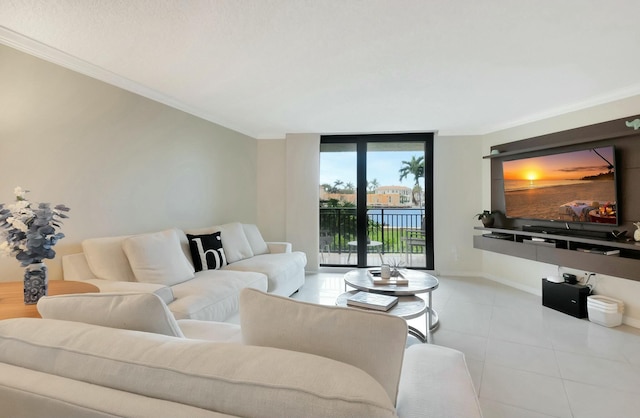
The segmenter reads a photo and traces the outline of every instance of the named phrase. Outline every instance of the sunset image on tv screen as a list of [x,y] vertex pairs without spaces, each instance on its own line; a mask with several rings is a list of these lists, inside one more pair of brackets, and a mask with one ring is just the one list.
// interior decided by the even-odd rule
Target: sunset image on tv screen
[[615,170],[615,154],[613,146],[609,146],[528,158],[503,161],[503,169],[506,213],[507,217],[517,218],[617,224]]

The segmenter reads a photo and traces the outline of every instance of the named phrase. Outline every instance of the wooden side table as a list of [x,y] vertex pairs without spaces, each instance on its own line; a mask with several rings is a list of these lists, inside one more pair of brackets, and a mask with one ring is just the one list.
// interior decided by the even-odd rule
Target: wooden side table
[[[36,304],[28,305],[24,304],[23,281],[17,282],[0,282],[0,320],[9,318],[26,317],[40,318]],[[54,296],[55,295],[85,293],[100,292],[97,287],[89,283],[74,281],[52,280],[48,282],[48,295]]]

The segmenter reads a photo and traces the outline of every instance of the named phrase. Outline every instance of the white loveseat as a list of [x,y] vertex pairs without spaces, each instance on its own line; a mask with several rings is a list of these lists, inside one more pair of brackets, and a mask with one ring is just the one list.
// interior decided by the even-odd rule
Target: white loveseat
[[[62,256],[64,280],[86,281],[98,287],[101,292],[149,292],[159,295],[177,319],[193,319],[213,321],[233,321],[237,319],[239,293],[244,288],[248,287],[287,297],[296,292],[304,283],[305,277],[306,255],[301,252],[292,251],[291,244],[282,242],[265,243],[256,225],[235,223],[185,231],[173,229],[153,233],[88,239],[82,242],[83,253]],[[218,269],[195,271],[187,234],[201,236],[219,232],[227,264]]]
[[424,343],[406,349],[407,325],[403,319],[381,313],[305,303],[245,288],[241,293],[241,326],[204,321],[175,320],[159,297],[153,294],[105,295],[73,295],[43,298],[37,306],[44,319],[23,318],[0,321],[0,401],[4,415],[15,417],[187,417],[393,417],[478,418],[482,416],[462,352]]

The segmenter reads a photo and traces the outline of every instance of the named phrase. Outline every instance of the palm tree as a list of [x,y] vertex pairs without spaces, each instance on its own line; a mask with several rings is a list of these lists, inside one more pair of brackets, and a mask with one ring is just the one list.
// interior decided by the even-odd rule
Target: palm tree
[[343,185],[344,183],[343,181],[339,180],[335,180],[334,182],[333,193],[339,193],[339,186]]
[[415,185],[412,192],[412,199],[413,203],[419,206],[420,205],[416,197],[416,192],[420,196],[421,189],[419,179],[424,177],[424,156],[417,157],[413,155],[410,161],[402,161],[403,165],[399,171],[400,176],[399,178],[400,182],[410,174],[414,176]]
[[374,178],[372,181],[368,182],[368,188],[371,193],[375,192],[375,190],[379,187],[379,183],[377,179]]
[[345,186],[344,190],[349,193],[353,193],[355,189],[355,187],[353,183],[351,182],[347,182],[345,185]]

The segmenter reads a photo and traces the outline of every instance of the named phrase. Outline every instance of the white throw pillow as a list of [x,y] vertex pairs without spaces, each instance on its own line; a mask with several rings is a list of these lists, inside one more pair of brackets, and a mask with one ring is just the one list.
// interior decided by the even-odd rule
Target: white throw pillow
[[384,313],[370,312],[348,308],[308,303],[266,293],[254,289],[244,288],[240,295],[240,323],[244,344],[278,348],[308,353],[325,357],[355,366],[368,373],[384,387],[391,400],[395,405],[408,331],[407,322],[402,318]]
[[194,269],[183,252],[176,230],[171,229],[165,231],[129,237],[123,241],[123,249],[128,259],[137,281],[142,282],[162,284],[169,286],[194,278]]
[[176,228],[175,231],[178,236],[181,248],[188,262],[192,265],[193,265],[188,241],[186,235],[186,233],[182,230]]
[[254,255],[241,223],[237,222],[213,227],[216,232],[221,231],[222,244],[226,256],[227,262],[231,263],[252,257]]
[[[185,234],[196,235],[200,235],[211,234],[217,231],[216,227],[212,226],[210,227],[205,227],[192,229],[188,229],[184,231]],[[187,245],[187,252],[188,250],[188,242]]]
[[86,293],[43,297],[38,301],[37,308],[42,318],[64,320],[91,324],[113,328],[141,331],[180,337],[184,336],[173,315],[158,295],[151,293]]
[[131,268],[126,255],[123,250],[122,245],[123,241],[131,236],[122,236],[97,238],[87,239],[82,242],[82,246],[87,262],[92,273],[97,277],[104,280],[119,281],[135,281],[135,276]]
[[242,224],[244,232],[251,247],[254,256],[269,253],[269,249],[258,228],[255,224]]

